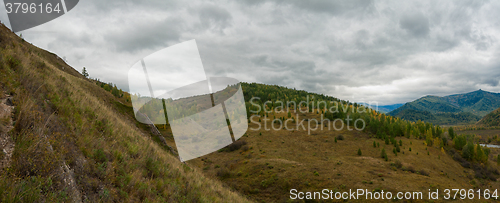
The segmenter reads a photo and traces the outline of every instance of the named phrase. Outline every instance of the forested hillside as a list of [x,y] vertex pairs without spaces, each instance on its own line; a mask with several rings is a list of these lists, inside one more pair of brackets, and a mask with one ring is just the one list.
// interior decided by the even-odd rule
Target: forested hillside
[[484,117],[478,122],[478,125],[483,125],[487,127],[500,127],[500,108],[488,114]]

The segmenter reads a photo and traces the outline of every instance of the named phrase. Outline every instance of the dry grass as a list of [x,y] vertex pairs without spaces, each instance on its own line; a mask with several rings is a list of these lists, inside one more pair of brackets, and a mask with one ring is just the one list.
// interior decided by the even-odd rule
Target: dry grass
[[[74,172],[77,188],[82,195],[80,199],[95,202],[108,202],[112,201],[125,202],[145,201],[172,202],[247,202],[245,198],[226,188],[219,182],[205,177],[199,170],[180,163],[178,159],[168,153],[151,139],[147,132],[136,127],[136,122],[127,114],[121,113],[115,103],[119,102],[116,98],[79,74],[55,56],[26,43],[20,41],[2,27],[0,34],[3,45],[0,49],[0,55],[5,56],[0,63],[6,67],[0,70],[10,78],[2,79],[7,91],[15,91],[16,113],[16,122],[15,135],[16,145],[11,169],[0,173],[0,200],[7,201],[66,201],[73,198],[62,185],[63,181],[54,173],[61,163],[67,163]],[[11,40],[11,44],[4,42]]]
[[[292,188],[302,191],[320,191],[325,188],[340,191],[348,191],[348,189],[381,189],[392,192],[401,191],[420,191],[426,193],[428,189],[463,188],[498,188],[500,183],[481,179],[473,179],[475,174],[472,169],[464,168],[449,155],[437,147],[429,147],[424,145],[424,140],[401,138],[396,138],[397,141],[402,140],[401,152],[396,155],[392,153],[393,145],[386,145],[383,140],[372,138],[370,134],[363,132],[343,130],[338,132],[325,130],[313,132],[309,136],[307,131],[270,130],[248,131],[246,136],[240,139],[247,141],[248,151],[238,150],[231,152],[216,152],[195,160],[188,162],[203,169],[206,174],[217,177],[230,186],[258,201],[275,202],[288,200]],[[380,158],[380,152],[382,148],[386,149],[389,161]],[[320,118],[317,113],[307,113],[300,118]],[[228,168],[229,175],[220,176],[222,168]],[[373,148],[373,141],[380,143],[380,148]],[[345,138],[342,140],[338,139],[336,144],[333,140],[341,135]],[[256,124],[250,123],[248,128],[257,128]],[[283,113],[274,115],[278,118],[287,115]],[[362,152],[362,156],[356,155],[359,148]],[[491,160],[490,165],[497,166]]]

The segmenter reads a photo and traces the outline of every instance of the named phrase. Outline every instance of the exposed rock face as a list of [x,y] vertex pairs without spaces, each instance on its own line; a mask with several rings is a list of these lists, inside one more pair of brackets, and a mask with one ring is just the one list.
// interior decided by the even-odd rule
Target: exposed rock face
[[5,95],[8,97],[0,100],[0,169],[10,166],[11,159],[14,149],[14,142],[11,137],[8,133],[13,127],[12,116],[13,109],[14,109],[11,97],[9,95]]

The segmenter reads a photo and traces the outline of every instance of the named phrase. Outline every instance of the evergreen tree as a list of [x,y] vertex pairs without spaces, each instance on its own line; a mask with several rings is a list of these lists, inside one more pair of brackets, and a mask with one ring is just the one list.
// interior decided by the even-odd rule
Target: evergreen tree
[[358,153],[357,153],[360,157],[362,154],[361,149],[359,147],[358,149]]
[[83,67],[82,74],[86,79],[87,77],[88,79],[89,75],[85,67]]
[[462,152],[462,157],[468,160],[473,160],[475,156],[474,153],[475,155],[474,145],[470,142],[469,142],[463,147]]
[[376,148],[377,146],[375,140],[373,143],[373,147]]
[[448,131],[449,135],[452,140],[455,138],[455,134],[453,128],[454,127],[449,127]]
[[463,147],[467,144],[466,137],[462,135],[458,136],[456,136],[453,141],[454,143],[454,145],[455,149],[459,150],[463,149]]

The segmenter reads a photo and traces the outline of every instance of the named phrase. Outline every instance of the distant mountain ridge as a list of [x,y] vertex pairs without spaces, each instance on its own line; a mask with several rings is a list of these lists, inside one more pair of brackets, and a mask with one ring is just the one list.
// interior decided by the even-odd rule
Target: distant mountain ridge
[[463,94],[456,94],[442,97],[436,96],[425,96],[414,101],[409,102],[398,108],[390,112],[389,115],[394,116],[413,121],[420,120],[430,122],[437,124],[448,124],[446,125],[461,124],[474,123],[476,122],[489,113],[500,107],[500,93],[489,92],[481,90],[475,91]]
[[392,111],[404,105],[403,103],[387,105],[380,105],[380,106],[368,104],[369,103],[360,103],[365,106],[366,106],[383,113],[387,113]]

